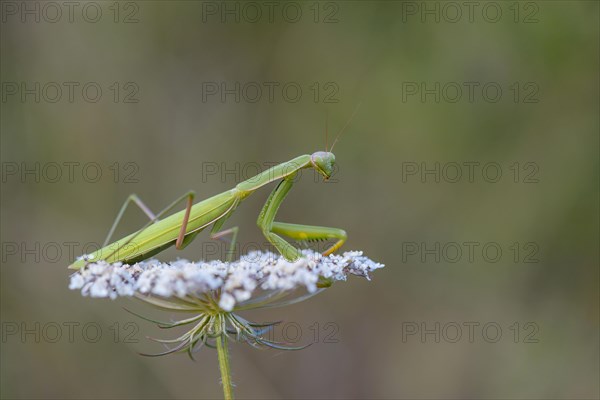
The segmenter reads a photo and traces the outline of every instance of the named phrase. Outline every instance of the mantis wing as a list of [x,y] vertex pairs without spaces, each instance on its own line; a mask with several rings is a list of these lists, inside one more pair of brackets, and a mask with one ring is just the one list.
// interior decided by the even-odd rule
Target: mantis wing
[[[91,262],[103,260],[110,263],[121,261],[130,263],[146,259],[175,244],[185,215],[185,210],[182,210],[141,230],[131,234],[88,255],[87,260],[81,259],[70,265],[68,269],[79,269]],[[192,208],[186,230],[186,235],[199,232],[228,214],[240,201],[234,189],[214,196],[195,204]]]

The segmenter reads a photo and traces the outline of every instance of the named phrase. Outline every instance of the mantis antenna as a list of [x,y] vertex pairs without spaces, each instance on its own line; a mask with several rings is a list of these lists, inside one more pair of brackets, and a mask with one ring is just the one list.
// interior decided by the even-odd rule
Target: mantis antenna
[[327,153],[328,149],[328,111],[326,111],[326,123],[325,140],[325,150]]
[[335,145],[340,137],[352,120],[359,108],[362,103],[359,103],[355,108],[355,109],[350,117],[347,121],[346,123],[337,135],[334,141],[330,150],[328,151],[332,152]]

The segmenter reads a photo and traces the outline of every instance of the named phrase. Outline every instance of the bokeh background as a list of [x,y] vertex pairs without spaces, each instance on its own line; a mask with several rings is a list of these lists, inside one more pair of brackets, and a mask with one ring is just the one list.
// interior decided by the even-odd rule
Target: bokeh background
[[[217,398],[222,395],[215,351],[202,349],[193,363],[185,355],[146,359],[136,353],[159,350],[146,336],[169,336],[123,310],[125,306],[153,317],[171,318],[131,300],[94,300],[68,290],[68,264],[89,246],[102,242],[122,202],[134,191],[155,211],[192,188],[202,198],[230,188],[262,167],[325,148],[325,126],[333,137],[361,104],[335,149],[339,167],[332,182],[325,183],[306,172],[280,210],[279,220],[345,228],[350,235],[345,249],[359,249],[387,266],[369,281],[354,278],[298,305],[245,314],[256,321],[284,320],[276,334],[298,344],[317,342],[301,352],[259,351],[235,343],[231,349],[236,395],[246,398],[599,398],[599,285],[598,214],[599,6],[593,1],[477,2],[471,12],[461,2],[339,2],[263,3],[174,1],[74,2],[72,14],[64,3],[3,2],[1,32],[1,154],[2,160],[1,227],[1,314],[2,324],[0,392],[2,398]],[[227,226],[240,225],[240,243],[265,243],[254,221],[271,187],[255,194],[240,206]],[[166,251],[159,258],[203,258],[207,252],[207,233],[182,252]],[[144,223],[142,212],[130,210],[116,234],[122,236]]]

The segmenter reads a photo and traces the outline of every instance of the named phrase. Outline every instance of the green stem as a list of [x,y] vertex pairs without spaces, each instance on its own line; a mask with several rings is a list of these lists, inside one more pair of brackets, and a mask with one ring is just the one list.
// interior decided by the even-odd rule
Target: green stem
[[231,375],[229,362],[228,345],[228,340],[226,334],[223,332],[216,340],[219,363],[224,394],[224,400],[233,400],[233,391],[231,379]]

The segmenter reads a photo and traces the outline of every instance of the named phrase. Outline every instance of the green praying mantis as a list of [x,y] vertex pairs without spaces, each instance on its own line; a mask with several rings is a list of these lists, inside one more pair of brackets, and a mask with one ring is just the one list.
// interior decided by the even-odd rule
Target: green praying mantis
[[[290,261],[298,260],[302,252],[281,237],[285,236],[298,241],[309,241],[333,239],[337,241],[324,251],[323,255],[331,254],[340,248],[348,237],[344,230],[336,228],[286,223],[275,221],[277,211],[294,184],[294,180],[301,169],[313,168],[327,181],[334,171],[335,157],[332,151],[338,139],[354,115],[354,113],[338,134],[330,150],[318,151],[311,154],[302,155],[272,167],[247,180],[240,183],[234,188],[194,204],[195,193],[191,191],[182,196],[156,215],[134,194],[130,195],[121,208],[110,230],[102,248],[90,254],[80,258],[70,265],[68,269],[80,269],[92,262],[105,261],[110,263],[121,262],[130,264],[147,259],[172,246],[179,250],[183,249],[193,241],[199,233],[211,225],[210,238],[217,239],[231,234],[231,240],[228,256],[229,262],[237,239],[238,227],[221,230],[223,225],[244,199],[259,189],[275,181],[279,181],[264,205],[257,220],[257,224],[265,237],[283,257]],[[151,220],[139,230],[115,242],[108,244],[127,207],[131,202],[135,203]],[[185,199],[187,208],[163,219],[160,219]]]

